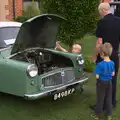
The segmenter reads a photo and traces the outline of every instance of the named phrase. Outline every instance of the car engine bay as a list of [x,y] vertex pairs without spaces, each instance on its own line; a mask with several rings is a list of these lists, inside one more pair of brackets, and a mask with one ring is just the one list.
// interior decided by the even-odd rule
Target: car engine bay
[[25,51],[17,54],[11,57],[10,59],[21,61],[28,62],[32,64],[36,64],[38,68],[39,73],[38,71],[38,73],[39,75],[44,73],[47,72],[54,70],[52,69],[67,67],[73,67],[73,65],[72,60],[68,58],[58,54],[53,53],[48,51],[40,50],[28,50],[30,51]]

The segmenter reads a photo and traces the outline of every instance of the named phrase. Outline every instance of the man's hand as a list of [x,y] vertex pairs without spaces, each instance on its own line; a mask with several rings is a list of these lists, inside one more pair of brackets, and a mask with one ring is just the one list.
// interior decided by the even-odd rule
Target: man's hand
[[96,44],[96,48],[99,48],[102,44],[102,38],[98,38]]
[[94,55],[92,57],[93,62],[95,63],[97,59],[97,57],[100,52],[100,47],[102,44],[102,38],[98,38],[96,42],[96,45]]
[[92,56],[92,60],[94,64],[95,62],[96,64],[97,56]]

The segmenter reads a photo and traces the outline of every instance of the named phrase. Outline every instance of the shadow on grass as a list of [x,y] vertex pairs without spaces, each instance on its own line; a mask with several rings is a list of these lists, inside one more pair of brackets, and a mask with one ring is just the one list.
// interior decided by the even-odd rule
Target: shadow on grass
[[69,96],[59,99],[55,101],[53,99],[51,95],[51,97],[47,97],[40,99],[30,101],[23,98],[7,94],[3,93],[0,93],[0,118],[3,120],[27,120],[25,119],[34,120],[73,120],[86,120],[88,117],[90,113],[89,104],[94,104],[95,96],[95,80],[92,80],[92,77],[91,77],[89,82],[85,84],[85,89],[83,93],[79,93],[81,92],[78,90],[73,94]]
[[85,88],[85,91],[83,93],[79,93],[79,90],[78,90],[73,94],[69,96],[59,99],[55,101],[53,100],[52,96],[43,98],[42,99],[32,100],[26,100],[23,98],[7,94],[3,93],[0,93],[0,106],[12,107],[13,108],[14,106],[14,109],[18,109],[18,108],[22,110],[22,109],[31,110],[35,110],[37,109],[42,112],[47,112],[48,108],[49,110],[51,109],[55,109],[55,110],[59,109],[63,109],[65,107],[70,107],[68,108],[74,107],[74,103],[77,104],[77,102],[82,105],[82,104],[87,101],[85,100],[90,98],[92,93],[89,92],[89,89],[86,84]]

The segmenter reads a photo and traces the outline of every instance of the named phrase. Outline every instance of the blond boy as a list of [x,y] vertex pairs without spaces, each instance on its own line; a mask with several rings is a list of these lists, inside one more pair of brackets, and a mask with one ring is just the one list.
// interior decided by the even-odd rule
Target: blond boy
[[94,116],[94,120],[99,120],[103,111],[103,108],[105,104],[105,108],[108,118],[108,120],[112,120],[111,115],[112,117],[112,78],[115,74],[114,65],[114,63],[111,59],[110,61],[110,57],[112,53],[112,49],[113,49],[110,43],[105,43],[101,45],[100,50],[100,54],[103,59],[102,61],[97,64],[95,69],[94,71],[96,75],[97,80],[96,89],[97,100],[96,103],[96,107],[95,111],[96,115]]
[[[72,51],[72,53],[79,54],[81,51],[81,45],[77,44],[73,44],[72,49],[71,53]],[[64,52],[69,52],[58,43],[57,45],[56,43],[56,48]]]

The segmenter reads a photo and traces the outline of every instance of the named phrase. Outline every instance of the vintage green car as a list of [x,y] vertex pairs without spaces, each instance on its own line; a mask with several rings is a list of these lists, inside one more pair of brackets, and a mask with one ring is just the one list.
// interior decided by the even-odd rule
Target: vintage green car
[[81,54],[74,54],[66,52],[63,52],[55,50],[56,42],[56,36],[59,29],[60,23],[65,20],[63,17],[57,15],[51,14],[44,14],[32,18],[23,23],[13,22],[0,22],[0,92],[2,92],[22,97],[29,100],[32,100],[47,96],[53,96],[54,100],[71,94],[75,91],[77,86],[79,86],[80,90],[83,90],[83,84],[89,79],[85,75],[83,69],[84,64],[84,60]]

